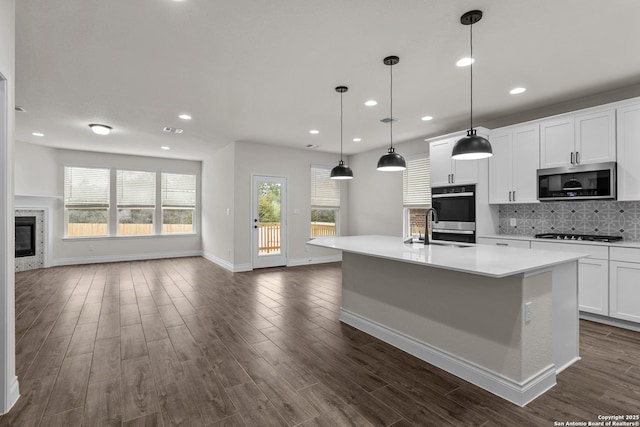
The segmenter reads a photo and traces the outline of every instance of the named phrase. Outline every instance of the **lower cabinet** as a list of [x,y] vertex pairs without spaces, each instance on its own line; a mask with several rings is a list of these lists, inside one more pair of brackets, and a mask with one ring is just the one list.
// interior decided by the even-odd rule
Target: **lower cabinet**
[[608,284],[609,280],[609,261],[600,259],[584,258],[579,260],[578,265],[578,275],[579,279],[578,288],[578,298],[580,311],[603,315],[605,316],[609,315],[609,288]]
[[613,247],[611,250],[610,273],[610,316],[616,318],[634,322],[640,322],[640,249],[636,248],[617,248]]

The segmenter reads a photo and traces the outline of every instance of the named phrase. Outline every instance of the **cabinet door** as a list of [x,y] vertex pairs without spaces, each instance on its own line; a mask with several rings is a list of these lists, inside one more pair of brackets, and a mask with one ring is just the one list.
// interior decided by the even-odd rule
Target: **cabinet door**
[[576,163],[581,164],[608,162],[616,160],[615,119],[615,110],[608,110],[575,117],[576,147]]
[[500,131],[492,132],[490,140],[493,152],[493,156],[489,158],[489,204],[501,204],[511,202],[512,182],[512,154],[511,150],[512,144],[512,134],[511,130]]
[[512,151],[512,176],[513,174],[512,197],[513,201],[519,203],[537,203],[537,170],[539,166],[540,141],[539,134],[539,127],[536,123],[535,125],[525,126],[515,128],[513,132]]
[[451,153],[452,148],[450,139],[434,142],[430,143],[430,181],[431,187],[436,187],[452,185],[450,177],[452,164]]
[[496,238],[480,237],[477,243],[479,244],[483,244],[495,246],[514,247],[530,249],[530,240],[522,240],[510,239],[506,238],[504,239],[500,238]]
[[578,292],[579,310],[586,312],[603,315],[609,315],[609,283],[608,260],[587,258],[579,260],[578,267]]
[[560,167],[571,165],[571,155],[574,151],[574,119],[572,115],[567,117],[559,118],[544,121],[540,123],[540,168],[546,168]]
[[610,316],[620,319],[636,322],[640,322],[640,264],[615,261],[610,261],[611,296],[610,294]]
[[617,146],[618,154],[617,156],[618,200],[640,200],[640,165],[640,104],[617,109]]
[[[478,164],[479,160],[452,160],[452,170],[453,184],[457,185],[472,184],[476,184],[478,181]],[[450,144],[451,151],[457,141],[463,137],[463,135],[451,139]],[[486,134],[482,137],[489,138]],[[485,158],[481,161],[487,161]]]

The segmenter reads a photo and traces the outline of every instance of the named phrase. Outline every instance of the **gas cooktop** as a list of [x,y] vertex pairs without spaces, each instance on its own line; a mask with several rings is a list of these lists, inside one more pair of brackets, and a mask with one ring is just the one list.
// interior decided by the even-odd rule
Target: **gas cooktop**
[[556,233],[546,233],[542,234],[537,234],[533,237],[544,239],[569,240],[603,242],[614,242],[622,240],[622,236],[591,235],[572,234]]

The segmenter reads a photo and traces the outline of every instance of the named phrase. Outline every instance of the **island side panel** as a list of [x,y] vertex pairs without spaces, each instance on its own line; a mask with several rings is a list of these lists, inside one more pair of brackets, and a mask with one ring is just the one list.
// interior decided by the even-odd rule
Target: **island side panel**
[[[523,368],[523,284],[524,276],[518,275],[499,279],[394,261],[345,252],[343,256],[343,294],[342,307],[343,313],[354,314],[366,320],[398,332],[453,356],[470,364],[517,383],[527,380],[529,372],[541,372],[553,365],[551,351],[529,358]],[[552,321],[550,308],[539,312],[528,327],[525,333],[535,335],[537,344],[546,349],[551,349],[551,336],[548,332]],[[540,300],[539,305],[551,304],[551,281],[548,277],[546,288],[539,292],[549,294],[547,299]]]
[[578,296],[578,260],[556,266],[553,270],[553,342],[554,362],[557,374],[562,371],[580,359],[579,352],[579,319]]

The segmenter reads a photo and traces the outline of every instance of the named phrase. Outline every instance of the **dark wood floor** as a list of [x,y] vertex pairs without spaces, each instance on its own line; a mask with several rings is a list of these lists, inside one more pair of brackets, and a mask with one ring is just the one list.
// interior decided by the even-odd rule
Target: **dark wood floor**
[[597,421],[597,415],[638,414],[640,398],[640,333],[581,321],[581,361],[560,374],[555,388],[522,409],[337,321],[341,274],[340,264],[271,269],[232,274],[202,258],[187,258],[54,268],[16,274],[16,314],[17,367],[22,397],[11,411],[0,418],[0,426],[173,426],[345,426],[463,426],[552,426],[554,421]]

